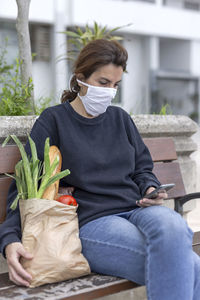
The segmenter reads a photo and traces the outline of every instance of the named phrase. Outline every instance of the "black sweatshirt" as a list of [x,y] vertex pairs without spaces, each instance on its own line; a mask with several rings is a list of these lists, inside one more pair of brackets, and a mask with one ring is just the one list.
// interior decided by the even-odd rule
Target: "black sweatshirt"
[[[153,164],[149,151],[143,142],[134,123],[128,113],[119,107],[109,106],[106,112],[94,118],[87,118],[80,115],[74,110],[69,102],[52,107],[47,108],[36,121],[31,132],[31,136],[36,144],[39,159],[43,160],[45,138],[50,137],[50,144],[58,146],[62,155],[62,169],[68,169],[72,172],[60,181],[60,186],[72,186],[76,189],[73,194],[79,204],[78,211],[79,225],[81,226],[92,220],[104,216],[131,210],[137,207],[136,200],[141,199],[144,195],[148,187],[152,186],[157,187],[160,183],[152,172]],[[7,207],[7,217],[4,223],[0,225],[0,250],[4,255],[4,249],[6,245],[12,242],[20,241],[21,237],[21,232],[19,210],[19,206],[14,212],[10,210],[10,206],[17,193],[16,188],[14,183],[12,183],[9,191]],[[27,153],[31,153],[28,143],[26,149]]]

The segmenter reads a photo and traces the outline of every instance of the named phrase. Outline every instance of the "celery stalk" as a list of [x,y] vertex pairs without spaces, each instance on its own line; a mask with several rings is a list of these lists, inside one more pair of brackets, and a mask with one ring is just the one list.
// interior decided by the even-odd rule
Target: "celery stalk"
[[38,171],[39,173],[38,166],[39,162],[37,154],[37,150],[34,142],[30,136],[28,135],[29,142],[31,149],[32,157],[33,167],[32,174],[32,178],[33,184],[34,194],[37,194],[38,184],[38,175],[39,177]]
[[[30,168],[30,164],[26,153],[22,144],[18,138],[14,135],[10,135],[10,137],[14,140],[18,147],[21,154],[24,170],[26,183],[27,185],[28,194],[28,198],[32,198],[34,197],[34,193],[33,184],[32,176]],[[4,147],[7,142],[8,142],[9,138],[9,136],[3,144]]]

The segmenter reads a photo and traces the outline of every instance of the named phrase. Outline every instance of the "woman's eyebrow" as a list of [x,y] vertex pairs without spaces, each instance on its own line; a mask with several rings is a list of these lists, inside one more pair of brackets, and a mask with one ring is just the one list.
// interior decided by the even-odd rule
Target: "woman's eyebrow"
[[104,80],[110,83],[111,82],[108,78],[104,77],[100,77],[100,80]]
[[[108,83],[112,83],[111,82],[108,78],[102,77],[101,76],[100,80],[104,80],[108,82]],[[120,80],[115,83],[120,83],[122,81]]]
[[123,80],[120,80],[115,83],[119,83]]

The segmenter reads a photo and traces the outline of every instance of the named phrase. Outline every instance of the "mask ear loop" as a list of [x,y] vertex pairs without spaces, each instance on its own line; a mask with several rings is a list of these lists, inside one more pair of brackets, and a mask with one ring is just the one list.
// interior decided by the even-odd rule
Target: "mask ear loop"
[[90,87],[90,85],[78,79],[76,79],[78,83],[82,84],[83,86]]
[[75,73],[71,74],[68,82],[69,90],[71,92],[77,93],[77,91],[72,87],[71,89],[71,82],[72,78],[76,75],[74,74]]

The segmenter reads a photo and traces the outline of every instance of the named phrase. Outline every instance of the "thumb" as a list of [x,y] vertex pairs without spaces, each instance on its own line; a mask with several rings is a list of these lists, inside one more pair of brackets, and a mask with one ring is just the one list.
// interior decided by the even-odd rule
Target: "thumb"
[[20,255],[27,259],[32,259],[33,257],[33,256],[30,252],[26,251],[24,247],[22,246],[18,251]]

